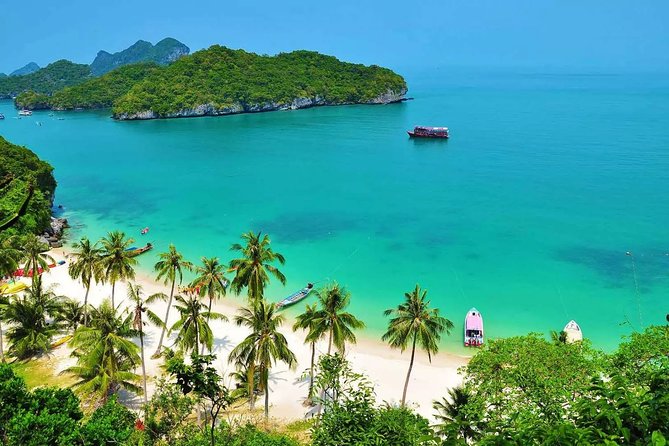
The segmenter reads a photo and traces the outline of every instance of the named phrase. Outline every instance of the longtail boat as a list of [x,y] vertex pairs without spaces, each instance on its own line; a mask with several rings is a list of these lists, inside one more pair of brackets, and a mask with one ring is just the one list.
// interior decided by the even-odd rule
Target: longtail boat
[[483,320],[479,311],[472,307],[467,313],[464,326],[464,346],[469,347],[475,347],[482,346],[484,342]]
[[144,253],[152,249],[153,245],[151,243],[147,243],[146,246],[139,248],[134,247],[127,250],[129,255],[132,257],[134,257]]
[[567,323],[563,330],[566,335],[566,342],[571,343],[582,341],[583,337],[581,329],[579,325],[573,320]]
[[408,135],[412,138],[416,137],[429,138],[449,138],[450,135],[448,127],[434,127],[420,126],[416,126],[413,131],[407,131]]
[[313,289],[313,283],[308,283],[306,287],[296,292],[285,298],[276,304],[278,309],[292,305],[302,300],[308,296]]

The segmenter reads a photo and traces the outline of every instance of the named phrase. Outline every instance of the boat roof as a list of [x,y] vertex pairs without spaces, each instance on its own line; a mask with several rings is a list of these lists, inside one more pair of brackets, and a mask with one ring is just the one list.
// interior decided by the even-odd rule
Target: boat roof
[[479,330],[483,331],[483,322],[482,317],[479,311],[472,307],[467,313],[465,320],[465,328],[468,329]]
[[448,127],[441,127],[423,126],[415,126],[415,129],[430,130],[443,130],[447,131],[448,129]]

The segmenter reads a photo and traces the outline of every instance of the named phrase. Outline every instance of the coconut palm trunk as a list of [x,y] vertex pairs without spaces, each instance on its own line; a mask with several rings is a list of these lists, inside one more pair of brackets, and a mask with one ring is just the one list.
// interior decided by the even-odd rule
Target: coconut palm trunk
[[140,343],[140,350],[142,366],[143,387],[144,395],[144,403],[146,407],[148,405],[147,386],[146,370],[145,365],[144,344],[143,337],[144,335],[142,327],[139,331]]
[[[207,323],[208,325],[210,317],[212,306],[213,300],[213,296],[210,292],[209,294],[209,301],[208,310]],[[201,349],[200,355],[204,355],[205,347],[204,342]]]
[[175,285],[175,280],[172,280],[172,282],[170,294],[168,304],[164,321],[164,323],[156,352],[154,354],[155,357],[159,356],[160,354],[164,337],[168,323],[169,314],[172,303]]
[[255,364],[251,364],[248,368],[247,372],[248,376],[247,378],[249,389],[249,396],[250,410],[253,411],[255,406],[255,385],[254,381],[255,369]]
[[308,398],[310,404],[313,396],[314,371],[315,355],[315,342],[311,342],[311,353],[310,376],[310,380],[308,394]]
[[111,302],[112,308],[116,308],[115,305],[114,294],[115,296],[115,281],[112,281],[112,285]]
[[331,350],[333,338],[333,329],[331,328],[329,333],[328,348],[327,354],[329,355],[331,354]]
[[264,401],[264,405],[265,421],[267,422],[269,418],[269,397],[268,376],[268,370],[265,369],[263,379],[264,377],[264,388],[265,392]]
[[406,396],[408,387],[410,376],[414,362],[417,337],[416,333],[414,333],[412,344],[412,349],[409,367],[407,374],[405,383],[401,403],[401,407],[405,407]]
[[83,325],[87,327],[88,321],[88,306],[87,302],[90,289],[90,279],[85,285],[86,290],[84,299],[83,320]]

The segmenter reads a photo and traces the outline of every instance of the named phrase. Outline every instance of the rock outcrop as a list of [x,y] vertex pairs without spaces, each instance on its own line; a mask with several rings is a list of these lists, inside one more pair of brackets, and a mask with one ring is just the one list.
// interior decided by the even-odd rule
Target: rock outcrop
[[135,113],[126,113],[114,115],[114,118],[120,120],[143,120],[163,118],[176,118],[210,116],[219,116],[244,113],[253,113],[286,110],[294,110],[322,106],[350,105],[359,104],[379,105],[400,102],[406,100],[407,89],[404,88],[398,91],[389,90],[382,94],[368,101],[356,102],[329,102],[319,96],[311,97],[302,97],[293,99],[290,103],[268,103],[254,104],[238,103],[225,107],[217,107],[212,104],[203,104],[194,108],[184,109],[174,113],[168,113],[162,116],[152,110],[148,110]]
[[30,62],[24,66],[10,73],[9,76],[20,76],[30,74],[40,70],[40,66],[38,65],[34,62]]

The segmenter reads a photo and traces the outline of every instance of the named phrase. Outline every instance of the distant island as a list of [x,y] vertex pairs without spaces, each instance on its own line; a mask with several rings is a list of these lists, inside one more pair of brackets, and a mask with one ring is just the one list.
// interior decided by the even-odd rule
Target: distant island
[[214,45],[207,49],[185,56],[166,66],[151,64],[129,65],[109,72],[101,77],[89,79],[79,85],[67,87],[53,93],[26,92],[16,98],[16,106],[31,109],[46,108],[60,110],[112,107],[113,118],[123,120],[209,116],[303,108],[326,105],[363,104],[382,104],[403,101],[408,88],[403,77],[386,68],[343,62],[334,57],[303,50],[269,56]]
[[0,99],[17,97],[24,93],[29,95],[22,100],[28,104],[33,104],[32,98],[37,101],[30,108],[49,108],[41,95],[49,96],[63,88],[80,84],[117,68],[130,64],[141,62],[153,62],[159,65],[166,65],[189,53],[190,49],[184,44],[173,38],[165,38],[154,46],[149,42],[141,40],[124,50],[113,54],[100,50],[91,65],[83,64],[78,64],[64,59],[50,64],[46,67],[41,68],[33,62],[13,72],[8,76],[0,74]]

